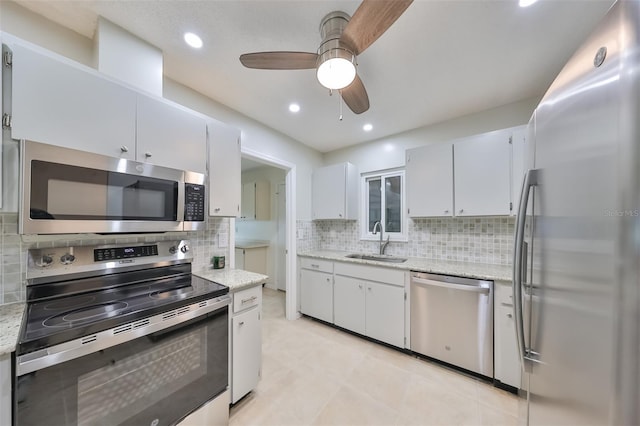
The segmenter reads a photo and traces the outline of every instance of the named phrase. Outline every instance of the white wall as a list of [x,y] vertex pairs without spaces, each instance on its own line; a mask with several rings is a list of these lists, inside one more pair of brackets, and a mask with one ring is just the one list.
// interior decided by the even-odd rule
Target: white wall
[[324,164],[329,165],[349,161],[357,166],[359,173],[363,173],[405,166],[405,150],[416,147],[450,140],[500,129],[526,124],[539,100],[538,98],[532,98],[492,109],[394,135],[368,143],[329,152],[324,155]]

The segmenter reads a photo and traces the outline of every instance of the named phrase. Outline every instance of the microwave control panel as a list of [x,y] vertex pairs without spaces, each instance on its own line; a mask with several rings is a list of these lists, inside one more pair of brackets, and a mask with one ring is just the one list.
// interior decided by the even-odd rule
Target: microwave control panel
[[185,187],[184,221],[204,221],[205,211],[205,185],[186,183]]

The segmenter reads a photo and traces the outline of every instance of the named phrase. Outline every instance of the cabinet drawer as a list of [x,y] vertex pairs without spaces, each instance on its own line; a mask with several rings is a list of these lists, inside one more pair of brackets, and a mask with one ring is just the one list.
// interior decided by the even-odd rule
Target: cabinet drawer
[[511,282],[497,281],[495,283],[495,302],[496,306],[504,305],[513,306],[513,292]]
[[405,271],[389,268],[380,267],[347,263],[336,262],[335,267],[335,274],[340,275],[347,276],[399,286],[404,286],[405,276]]
[[244,290],[238,292],[234,294],[233,299],[233,312],[235,313],[249,308],[261,304],[262,288],[261,284],[257,286]]
[[301,268],[313,270],[330,273],[333,273],[334,263],[330,261],[312,258],[301,258],[300,264]]

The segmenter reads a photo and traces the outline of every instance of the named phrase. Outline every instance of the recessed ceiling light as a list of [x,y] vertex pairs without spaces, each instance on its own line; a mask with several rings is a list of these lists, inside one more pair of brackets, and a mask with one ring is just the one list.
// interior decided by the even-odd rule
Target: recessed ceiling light
[[371,124],[368,123],[363,126],[363,130],[367,132],[371,131],[373,127],[372,124]]
[[537,0],[519,0],[519,6],[522,7],[527,7],[537,2]]
[[289,106],[289,111],[293,113],[296,113],[300,111],[300,105],[296,103],[291,103]]
[[193,33],[189,32],[188,32],[184,34],[184,39],[187,44],[192,47],[198,49],[202,47],[203,46],[203,42],[201,38],[197,35]]

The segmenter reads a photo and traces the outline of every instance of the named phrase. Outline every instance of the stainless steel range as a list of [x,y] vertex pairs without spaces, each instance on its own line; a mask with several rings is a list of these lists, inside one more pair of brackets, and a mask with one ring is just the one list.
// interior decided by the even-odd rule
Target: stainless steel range
[[191,275],[192,256],[187,241],[164,241],[152,243],[37,249],[29,250],[27,277],[27,306],[15,357],[14,412],[16,425],[175,425],[194,411],[203,407],[212,423],[228,422],[228,287]]

